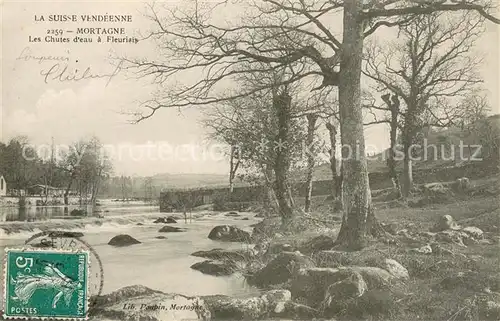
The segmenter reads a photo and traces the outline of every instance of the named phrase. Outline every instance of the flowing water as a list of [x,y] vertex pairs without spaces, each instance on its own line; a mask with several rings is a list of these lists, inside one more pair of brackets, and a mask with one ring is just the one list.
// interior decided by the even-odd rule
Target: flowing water
[[[227,217],[222,213],[192,213],[196,218],[186,222],[181,218],[174,226],[186,228],[187,232],[173,233],[159,233],[158,230],[164,225],[152,223],[158,217],[166,217],[168,213],[158,213],[157,207],[141,204],[117,204],[113,202],[104,202],[101,208],[104,218],[65,219],[69,217],[63,208],[57,207],[38,209],[32,208],[20,213],[14,208],[0,208],[0,217],[3,221],[0,225],[0,258],[3,263],[4,248],[21,246],[27,238],[42,230],[51,229],[80,231],[84,233],[83,239],[91,245],[99,256],[103,264],[104,278],[103,295],[129,285],[142,285],[169,293],[178,293],[188,295],[199,295],[222,294],[236,296],[246,296],[256,293],[257,289],[247,285],[243,277],[238,274],[226,277],[215,277],[190,269],[192,264],[206,259],[190,256],[195,251],[217,248],[238,249],[248,246],[240,243],[228,243],[213,241],[206,237],[214,226],[224,224],[235,225],[250,232],[250,225],[257,222],[252,213],[241,213],[241,217]],[[143,243],[125,247],[114,247],[107,244],[109,240],[118,234],[128,234]],[[164,236],[168,239],[156,239],[160,235]],[[249,220],[240,220],[247,216]],[[178,212],[172,215],[181,216]]]

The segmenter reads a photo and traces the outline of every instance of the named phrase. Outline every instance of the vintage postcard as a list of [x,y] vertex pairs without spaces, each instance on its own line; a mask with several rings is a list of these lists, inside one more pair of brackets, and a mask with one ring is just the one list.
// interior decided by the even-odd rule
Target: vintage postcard
[[0,2],[1,47],[0,116],[0,318],[30,320],[152,321],[223,320],[500,320],[500,143],[499,76],[500,6],[496,0],[76,0],[62,1],[6,0]]

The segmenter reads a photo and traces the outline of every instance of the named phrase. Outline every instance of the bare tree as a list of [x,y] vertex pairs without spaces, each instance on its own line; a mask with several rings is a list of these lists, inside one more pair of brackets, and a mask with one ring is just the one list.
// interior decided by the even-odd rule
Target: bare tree
[[312,113],[306,115],[307,121],[307,134],[306,141],[307,151],[306,149],[307,157],[306,184],[306,190],[304,210],[307,214],[310,210],[311,202],[312,195],[313,173],[315,162],[316,150],[313,145],[314,143],[314,136],[316,128],[316,123],[319,115]]
[[[391,150],[388,158],[392,178],[397,179],[394,160],[395,144],[395,124],[398,124],[397,115],[401,118],[402,124],[401,128],[404,157],[403,162],[403,184],[402,193],[405,198],[409,195],[412,185],[411,156],[412,146],[416,141],[418,133],[425,127],[435,126],[446,127],[461,118],[463,114],[460,102],[456,97],[465,97],[471,93],[481,81],[476,72],[481,61],[470,53],[476,40],[481,33],[483,19],[472,16],[467,12],[452,14],[442,12],[413,18],[410,23],[400,26],[400,34],[396,43],[392,46],[368,48],[367,53],[367,63],[363,73],[377,82],[377,90],[393,92],[392,98],[386,95],[382,96],[390,115],[387,120],[391,125]],[[399,97],[403,103],[400,108]]]
[[[265,84],[257,88],[251,88],[237,94],[224,92],[221,88],[235,78],[244,73],[273,71],[277,68],[300,62],[285,78],[281,79],[283,86],[307,77],[321,80],[318,88],[338,86],[339,94],[341,143],[352,151],[357,151],[356,156],[343,160],[343,221],[337,242],[358,249],[364,246],[366,236],[380,231],[372,209],[366,160],[361,101],[361,74],[364,38],[373,33],[381,26],[395,26],[413,19],[417,16],[439,11],[454,11],[465,10],[474,11],[496,23],[500,21],[488,14],[489,6],[476,1],[444,2],[396,0],[376,1],[342,1],[265,0],[257,2],[237,2],[205,3],[205,9],[197,5],[190,10],[177,10],[167,9],[161,12],[152,6],[150,16],[157,28],[147,37],[157,42],[161,51],[158,59],[129,59],[139,76],[152,76],[160,87],[159,94],[143,104],[147,112],[136,114],[139,121],[153,116],[160,108],[205,105],[233,99],[268,88]],[[213,18],[214,10],[221,10],[224,4],[229,11],[234,6],[240,6],[241,17],[234,16],[231,22],[220,22]],[[343,20],[342,42],[328,24],[341,9]],[[171,80],[185,79],[188,74],[199,76],[190,83],[180,85]],[[254,68],[239,68],[243,63]],[[267,64],[263,70],[261,63]]]

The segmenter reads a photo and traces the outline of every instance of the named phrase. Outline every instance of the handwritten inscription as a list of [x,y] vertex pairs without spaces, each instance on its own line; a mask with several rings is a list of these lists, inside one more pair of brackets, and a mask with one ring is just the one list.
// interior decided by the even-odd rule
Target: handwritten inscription
[[46,61],[50,61],[67,62],[70,60],[69,56],[57,56],[47,55],[49,56],[38,55],[33,53],[31,48],[29,47],[25,47],[16,59],[16,60],[25,61],[36,61],[40,64],[41,64]]
[[115,76],[119,74],[122,68],[123,62],[120,62],[111,73],[99,73],[93,72],[90,66],[84,69],[85,70],[75,68],[75,69],[70,68],[67,64],[56,63],[49,68],[40,71],[40,75],[43,76],[44,81],[47,85],[50,81],[67,82],[77,82],[82,80],[91,79],[107,79],[106,86],[108,86],[111,81]]

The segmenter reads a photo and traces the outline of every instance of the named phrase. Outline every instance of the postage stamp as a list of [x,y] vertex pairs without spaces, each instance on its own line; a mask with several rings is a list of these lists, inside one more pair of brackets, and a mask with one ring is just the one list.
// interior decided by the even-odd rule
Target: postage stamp
[[4,318],[63,319],[86,320],[88,309],[88,279],[89,257],[88,251],[80,250],[75,251],[55,249],[6,249],[4,272]]

